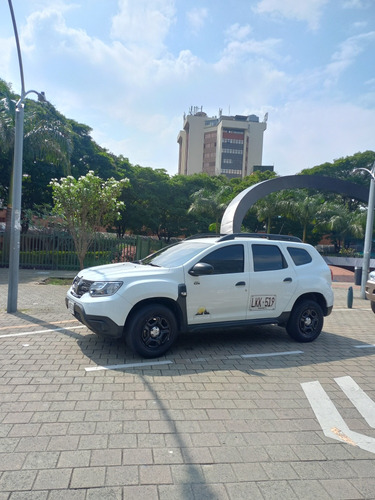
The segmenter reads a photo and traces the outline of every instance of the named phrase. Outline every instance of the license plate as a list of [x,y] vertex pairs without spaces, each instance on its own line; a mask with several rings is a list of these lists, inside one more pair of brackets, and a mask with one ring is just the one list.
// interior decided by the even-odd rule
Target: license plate
[[74,315],[74,302],[70,300],[68,300],[68,309],[71,314]]
[[270,296],[268,295],[255,296],[255,295],[250,297],[250,309],[253,310],[272,310],[276,308],[276,296],[274,295]]

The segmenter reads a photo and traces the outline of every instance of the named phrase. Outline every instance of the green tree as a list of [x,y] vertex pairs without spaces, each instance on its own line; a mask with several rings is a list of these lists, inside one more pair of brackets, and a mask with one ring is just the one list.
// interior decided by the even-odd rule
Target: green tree
[[119,210],[124,206],[123,202],[117,200],[129,179],[117,181],[112,178],[105,181],[94,175],[94,171],[89,171],[85,176],[81,176],[78,180],[71,176],[51,181],[55,213],[60,216],[71,234],[74,242],[81,269],[84,267],[84,259],[96,232],[104,226],[111,224],[120,216]]
[[266,233],[271,233],[272,229],[272,219],[281,215],[282,208],[281,197],[280,192],[275,192],[270,194],[257,202],[254,206],[257,216],[258,220],[265,223],[265,227]]
[[330,232],[331,237],[338,251],[340,251],[343,246],[348,247],[350,243],[350,238],[354,238],[363,239],[365,231],[366,219],[367,214],[366,210],[351,210],[346,206],[342,204],[332,203],[328,203],[326,209],[325,215],[320,224],[326,231]]
[[[23,140],[23,166],[24,180],[22,205],[23,209],[32,208],[32,204],[51,201],[47,188],[49,182],[52,177],[69,173],[70,169],[70,157],[72,152],[71,129],[64,117],[49,103],[42,104],[31,99],[25,99],[24,129]],[[19,96],[13,93],[10,86],[0,79],[0,196],[5,202],[10,207],[9,189],[13,158],[15,131],[15,106]]]
[[[192,194],[191,198],[192,202],[188,212],[206,216],[205,217],[210,220],[210,230],[212,226],[215,232],[219,233],[219,222],[228,204],[228,203],[222,200],[231,189],[228,185],[224,185],[215,191],[211,191],[207,189],[203,188]],[[212,222],[214,225],[211,226]]]

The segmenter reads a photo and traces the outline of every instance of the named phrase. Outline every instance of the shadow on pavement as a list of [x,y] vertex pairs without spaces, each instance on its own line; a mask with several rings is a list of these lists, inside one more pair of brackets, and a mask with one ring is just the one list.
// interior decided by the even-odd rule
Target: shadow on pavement
[[[244,330],[239,328],[226,331],[208,331],[185,334],[180,335],[175,345],[162,358],[148,359],[142,358],[130,350],[122,339],[115,341],[98,337],[94,334],[82,336],[77,343],[85,356],[98,366],[129,365],[129,367],[119,367],[115,370],[132,373],[147,370],[149,374],[155,373],[155,368],[147,366],[153,362],[169,360],[173,363],[158,366],[158,375],[170,376],[174,368],[183,374],[191,372],[196,373],[223,370],[238,370],[253,374],[260,375],[256,370],[287,368],[305,366],[312,366],[317,364],[364,357],[375,353],[375,347],[366,349],[355,347],[369,345],[354,338],[343,336],[325,331],[312,343],[300,343],[292,341],[283,328],[277,327],[264,326]],[[134,363],[145,364],[134,369]],[[272,355],[278,353],[284,353],[284,355]]]

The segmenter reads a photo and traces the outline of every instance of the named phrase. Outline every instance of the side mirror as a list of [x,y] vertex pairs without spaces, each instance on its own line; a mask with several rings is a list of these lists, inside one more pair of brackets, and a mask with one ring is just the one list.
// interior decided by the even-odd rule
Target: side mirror
[[214,270],[213,266],[207,263],[201,262],[200,262],[196,264],[187,272],[191,275],[194,276],[208,275],[212,274]]

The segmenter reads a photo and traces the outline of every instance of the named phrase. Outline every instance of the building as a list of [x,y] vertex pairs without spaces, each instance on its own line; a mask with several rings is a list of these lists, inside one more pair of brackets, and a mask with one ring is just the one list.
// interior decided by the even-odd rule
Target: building
[[[183,129],[179,134],[177,140],[179,144],[179,157],[178,174],[183,175],[188,175],[205,172],[209,175],[225,175],[229,178],[242,178],[249,175],[255,170],[263,170],[262,164],[263,134],[267,127],[267,113],[261,123],[257,115],[248,115],[224,116],[219,110],[219,117],[209,117],[201,108],[191,107],[188,115],[184,115]],[[273,170],[273,167],[265,167],[269,170]]]

